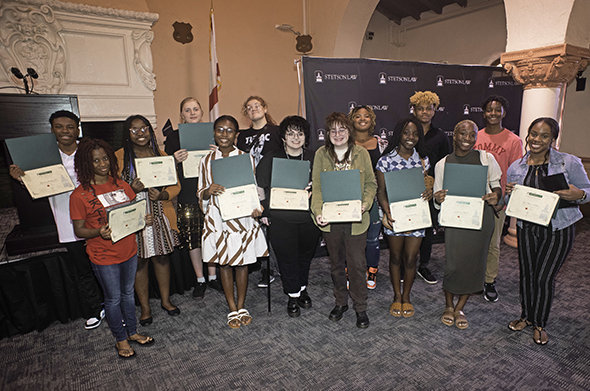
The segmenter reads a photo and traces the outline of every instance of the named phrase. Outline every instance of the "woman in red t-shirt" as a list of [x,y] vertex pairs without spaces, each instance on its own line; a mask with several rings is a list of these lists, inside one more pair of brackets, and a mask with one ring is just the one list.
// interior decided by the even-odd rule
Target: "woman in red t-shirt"
[[[117,178],[118,167],[113,148],[106,142],[96,139],[81,139],[75,158],[75,168],[80,184],[70,196],[70,211],[76,235],[87,239],[87,252],[92,263],[92,267],[104,293],[106,318],[117,342],[115,346],[121,358],[131,358],[136,354],[129,345],[130,341],[145,345],[150,344],[154,341],[151,337],[138,334],[136,330],[137,319],[135,313],[134,290],[135,275],[137,267],[137,247],[135,235],[130,235],[115,243],[111,242],[111,230],[108,226],[106,208],[122,201],[129,201],[135,198],[135,193],[127,183]],[[151,216],[146,214],[146,223],[151,224]]]

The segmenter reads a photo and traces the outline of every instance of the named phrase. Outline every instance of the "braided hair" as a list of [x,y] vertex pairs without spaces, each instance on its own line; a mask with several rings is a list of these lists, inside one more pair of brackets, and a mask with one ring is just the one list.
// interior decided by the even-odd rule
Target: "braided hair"
[[139,119],[149,128],[150,140],[150,145],[155,156],[161,156],[158,146],[154,130],[150,122],[142,115],[132,115],[126,119],[123,126],[124,132],[124,161],[121,178],[130,184],[136,176],[136,170],[134,166],[134,160],[136,157],[132,141],[131,142],[130,131],[133,121]]

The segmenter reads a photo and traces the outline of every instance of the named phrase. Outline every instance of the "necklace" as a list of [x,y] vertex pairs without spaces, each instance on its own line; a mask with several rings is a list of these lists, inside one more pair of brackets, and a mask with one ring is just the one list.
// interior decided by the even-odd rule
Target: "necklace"
[[[284,148],[287,159],[289,160],[291,159],[290,155],[291,156],[288,152],[286,146]],[[303,157],[304,153],[302,152],[304,152],[303,147],[301,150],[301,154],[298,156],[300,156],[300,160],[303,161]]]

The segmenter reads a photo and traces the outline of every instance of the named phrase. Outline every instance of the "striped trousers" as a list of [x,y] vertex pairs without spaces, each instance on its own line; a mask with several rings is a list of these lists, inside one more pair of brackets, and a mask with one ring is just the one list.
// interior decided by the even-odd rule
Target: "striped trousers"
[[549,314],[554,294],[554,285],[557,274],[572,248],[575,234],[575,224],[553,232],[551,226],[545,227],[534,224],[523,222],[523,227],[517,227],[520,276],[520,296],[522,311],[521,318],[528,320],[536,327],[545,327]]

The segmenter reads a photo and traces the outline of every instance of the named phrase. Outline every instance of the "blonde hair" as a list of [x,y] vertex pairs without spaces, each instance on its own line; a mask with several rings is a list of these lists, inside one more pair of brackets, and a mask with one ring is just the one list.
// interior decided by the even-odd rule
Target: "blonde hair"
[[186,123],[182,113],[184,108],[184,105],[189,102],[191,101],[195,101],[199,107],[199,108],[204,115],[200,102],[196,99],[192,97],[188,97],[184,99],[183,99],[180,104],[180,115],[181,121],[182,123]]
[[440,100],[437,94],[430,91],[417,91],[410,99],[410,103],[413,107],[420,105],[428,105],[426,106],[434,105],[434,109],[436,110],[440,104]]

